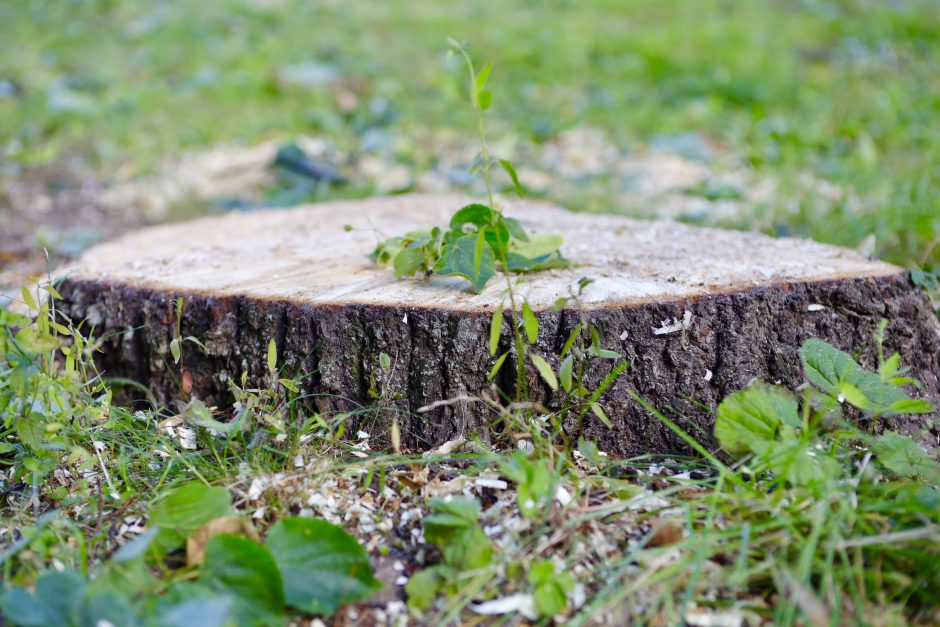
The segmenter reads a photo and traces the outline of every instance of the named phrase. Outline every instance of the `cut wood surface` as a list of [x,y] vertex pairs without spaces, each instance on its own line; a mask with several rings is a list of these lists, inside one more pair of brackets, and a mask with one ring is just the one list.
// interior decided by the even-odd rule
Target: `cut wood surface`
[[[459,436],[491,438],[495,415],[483,404],[464,400],[418,414],[417,410],[436,401],[483,394],[494,360],[487,349],[491,312],[507,304],[505,279],[495,276],[480,296],[470,293],[462,279],[439,277],[398,281],[389,269],[374,265],[367,257],[379,238],[447,223],[451,212],[470,201],[456,196],[401,196],[381,199],[330,202],[291,209],[231,214],[146,229],[89,250],[75,266],[62,271],[63,310],[105,338],[101,363],[107,375],[133,378],[150,387],[160,401],[180,398],[180,380],[192,381],[192,394],[221,408],[232,401],[227,385],[247,372],[250,386],[266,381],[266,347],[275,339],[285,376],[296,376],[318,409],[350,411],[373,402],[370,390],[383,394],[384,412],[352,413],[349,426],[381,438],[396,411],[406,446],[422,450]],[[940,326],[924,294],[911,285],[906,271],[849,250],[798,239],[776,239],[756,234],[570,212],[541,202],[508,203],[505,213],[520,220],[530,232],[563,234],[571,268],[513,277],[515,294],[530,301],[542,327],[536,350],[557,368],[561,346],[583,314],[599,328],[604,347],[620,352],[632,365],[601,401],[615,428],[589,421],[585,434],[616,455],[683,450],[681,442],[629,396],[631,388],[699,436],[712,432],[709,408],[756,377],[795,386],[803,380],[797,349],[803,340],[815,335],[857,355],[864,366],[874,367],[877,353],[872,339],[880,319],[888,319],[886,350],[899,350],[928,398],[940,397]],[[198,337],[205,349],[187,343],[181,366],[173,363],[169,347],[177,332],[173,298],[185,298],[180,335]],[[531,399],[551,408],[561,399],[530,372]],[[558,298],[568,296],[583,276],[593,279],[578,303],[556,312],[550,308]],[[506,363],[498,384],[512,394],[512,363]],[[512,349],[508,316],[502,331],[501,351]],[[595,385],[609,372],[609,361],[589,375]],[[387,371],[380,366],[380,353],[389,355],[393,366]],[[909,419],[899,426],[909,432],[921,424]]]

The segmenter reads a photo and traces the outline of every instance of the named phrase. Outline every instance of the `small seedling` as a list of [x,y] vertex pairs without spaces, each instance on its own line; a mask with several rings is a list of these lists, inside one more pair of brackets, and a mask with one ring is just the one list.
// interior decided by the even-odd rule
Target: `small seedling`
[[538,235],[527,233],[518,220],[505,216],[495,203],[492,182],[492,169],[499,166],[508,174],[518,195],[523,198],[524,192],[515,168],[508,160],[494,157],[489,150],[485,133],[485,114],[493,102],[492,93],[486,87],[493,64],[487,63],[478,73],[464,45],[450,38],[451,53],[462,55],[469,73],[471,104],[477,116],[480,149],[470,173],[481,172],[487,191],[487,204],[475,203],[464,206],[455,212],[446,228],[435,227],[411,232],[379,242],[370,258],[377,263],[391,266],[399,279],[420,273],[424,275],[460,276],[468,280],[474,292],[479,293],[497,272],[520,273],[569,266],[568,262],[561,253],[562,236],[549,234]]

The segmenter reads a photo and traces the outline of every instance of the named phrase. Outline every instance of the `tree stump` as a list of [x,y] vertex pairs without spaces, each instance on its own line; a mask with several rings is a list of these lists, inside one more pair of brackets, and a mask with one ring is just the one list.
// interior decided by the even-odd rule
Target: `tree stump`
[[[440,400],[479,396],[490,388],[486,377],[495,362],[487,349],[492,312],[507,305],[504,277],[494,277],[481,295],[473,295],[463,279],[439,277],[401,281],[366,258],[379,238],[448,222],[449,215],[468,200],[454,196],[404,196],[360,201],[336,201],[291,209],[227,215],[145,229],[92,249],[61,276],[62,311],[104,340],[100,363],[106,375],[128,377],[148,386],[161,402],[180,398],[180,381],[207,404],[223,407],[232,400],[228,385],[246,373],[249,386],[267,381],[266,352],[270,339],[275,339],[284,377],[299,376],[302,389],[319,411],[351,411],[348,429],[366,429],[378,441],[396,410],[405,448],[423,450],[460,436],[491,438],[496,420],[486,404],[460,400],[420,414],[417,410]],[[856,355],[865,367],[875,367],[878,353],[873,339],[879,321],[887,318],[886,351],[897,351],[923,385],[920,394],[935,401],[940,395],[940,325],[924,293],[910,285],[907,271],[848,250],[797,239],[774,239],[764,235],[569,212],[544,203],[527,201],[507,205],[506,214],[520,219],[528,231],[563,234],[563,252],[574,267],[513,277],[517,297],[529,300],[542,329],[535,349],[556,368],[563,343],[583,314],[598,328],[603,347],[620,352],[632,365],[600,400],[614,426],[610,430],[592,416],[584,430],[604,450],[619,456],[684,451],[684,444],[628,395],[631,388],[698,437],[709,437],[718,401],[757,378],[796,387],[804,380],[797,350],[806,338],[816,336]],[[205,350],[187,342],[181,371],[171,358],[170,343],[178,335],[174,299],[185,298],[180,334],[200,339]],[[529,368],[530,399],[552,409],[561,400]],[[551,309],[557,298],[568,296],[583,276],[593,279],[578,302],[556,312]],[[514,383],[511,353],[497,383],[511,396]],[[352,410],[375,402],[372,392],[380,393],[385,410],[358,414]],[[512,349],[509,315],[502,328],[500,352]],[[588,388],[608,375],[611,361],[590,372]],[[391,368],[379,364],[382,352],[390,356]]]

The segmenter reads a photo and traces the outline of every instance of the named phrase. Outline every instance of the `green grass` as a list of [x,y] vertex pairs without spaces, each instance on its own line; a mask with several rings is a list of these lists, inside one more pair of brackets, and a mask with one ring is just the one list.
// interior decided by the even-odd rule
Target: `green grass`
[[[494,135],[545,142],[568,127],[598,127],[622,146],[639,146],[669,135],[696,132],[782,185],[768,222],[737,222],[853,246],[875,233],[878,254],[902,264],[936,265],[939,259],[940,136],[932,129],[940,106],[940,7],[933,2],[797,2],[492,0],[453,6],[436,2],[271,3],[240,1],[155,5],[117,1],[0,4],[0,89],[16,93],[0,99],[0,165],[38,169],[79,158],[104,177],[147,172],[179,150],[307,134],[327,136],[346,151],[357,151],[361,132],[380,117],[402,142],[398,158],[423,165],[437,158],[425,140],[444,128],[472,134],[463,71],[445,56],[447,35],[468,40],[477,61],[493,59]],[[429,570],[440,586],[413,618],[428,624],[478,620],[474,604],[512,594],[555,590],[572,625],[599,618],[680,624],[688,611],[737,612],[779,624],[937,622],[938,512],[936,465],[908,443],[900,460],[847,412],[832,428],[837,391],[857,403],[861,389],[894,375],[859,375],[804,398],[800,424],[775,425],[773,446],[717,457],[702,449],[692,458],[610,460],[560,431],[564,416],[552,413],[544,423],[524,413],[504,411],[505,432],[527,432],[535,450],[527,458],[502,450],[433,457],[353,449],[354,434],[343,434],[344,414],[320,415],[298,404],[288,381],[238,393],[248,411],[244,430],[218,434],[197,403],[129,409],[113,402],[112,391],[129,383],[104,380],[89,360],[95,348],[71,328],[50,326],[46,311],[26,319],[0,309],[0,598],[10,585],[33,585],[40,573],[62,568],[102,579],[125,536],[118,531],[129,517],[146,517],[165,496],[191,480],[229,487],[239,512],[263,533],[276,520],[310,513],[308,495],[327,482],[351,500],[372,499],[376,521],[391,520],[412,506],[427,514],[426,488],[458,479],[505,477],[510,489],[486,495],[478,520],[463,519],[463,541],[410,542],[422,525],[415,518],[369,549],[374,561],[390,556],[407,561],[409,577]],[[361,102],[354,112],[339,113],[330,86],[298,87],[278,82],[280,69],[314,60],[334,66]],[[129,597],[143,612],[202,575],[178,554],[144,565],[160,582]],[[799,189],[806,172],[839,185],[846,197],[820,198]],[[469,549],[485,546],[480,530],[520,520],[520,530],[495,533],[493,554],[474,554],[473,568],[465,568]],[[573,209],[618,211],[615,201],[586,194],[564,199]],[[255,499],[246,497],[254,478],[287,477]],[[167,424],[191,428],[196,448],[187,448]],[[772,454],[779,447],[807,461],[804,469]],[[588,593],[578,608],[566,572]],[[561,411],[584,415],[589,393]],[[368,110],[379,97],[391,103],[387,112]],[[359,409],[384,424],[379,405]],[[559,485],[573,498],[566,506],[555,499]],[[317,463],[297,471],[297,455]],[[573,351],[589,367],[584,344]],[[668,428],[679,428],[650,408]]]
[[[6,3],[0,10],[0,78],[19,85],[20,96],[0,100],[0,145],[11,162],[46,163],[77,154],[107,174],[117,168],[144,171],[179,149],[305,133],[323,134],[353,147],[370,98],[381,97],[391,102],[395,131],[407,146],[402,157],[427,161],[420,139],[430,130],[471,127],[462,102],[462,75],[444,57],[446,35],[467,40],[478,59],[493,59],[494,115],[518,138],[539,137],[576,125],[597,126],[627,146],[647,142],[660,135],[699,131],[767,173],[794,184],[806,170],[844,186],[862,200],[861,207],[781,191],[778,204],[799,203],[797,215],[780,217],[773,229],[853,246],[874,232],[879,255],[902,264],[937,262],[939,140],[932,127],[940,106],[940,8],[935,2],[774,2],[604,0],[589,3],[507,0],[452,5],[430,2],[283,3],[232,2],[159,5],[125,2]],[[330,64],[359,85],[363,105],[353,114],[338,114],[329,86],[297,87],[278,83],[279,69],[314,60]],[[571,205],[617,211],[610,200],[585,198]]]

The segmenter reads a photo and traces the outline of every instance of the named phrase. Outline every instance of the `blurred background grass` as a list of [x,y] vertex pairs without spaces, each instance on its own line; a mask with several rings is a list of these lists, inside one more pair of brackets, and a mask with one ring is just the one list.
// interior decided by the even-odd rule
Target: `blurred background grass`
[[[434,144],[422,140],[430,130],[456,129],[470,135],[469,110],[462,102],[464,75],[445,57],[447,35],[466,40],[478,61],[493,60],[494,117],[497,129],[525,141],[547,142],[563,130],[583,126],[601,129],[617,146],[640,147],[689,133],[783,183],[777,191],[779,216],[760,227],[855,247],[875,234],[874,252],[901,265],[931,265],[940,260],[940,131],[940,3],[935,1],[709,0],[485,0],[453,4],[430,0],[144,2],[60,0],[0,3],[0,161],[17,178],[68,160],[81,160],[103,179],[145,173],[185,149],[303,135],[320,136],[352,149],[367,129],[379,125],[410,141],[403,157],[419,164],[434,159]],[[807,173],[835,184],[843,195],[824,201],[794,191]],[[563,199],[572,209],[619,211],[616,201],[586,196]],[[734,226],[752,226],[745,215]]]

